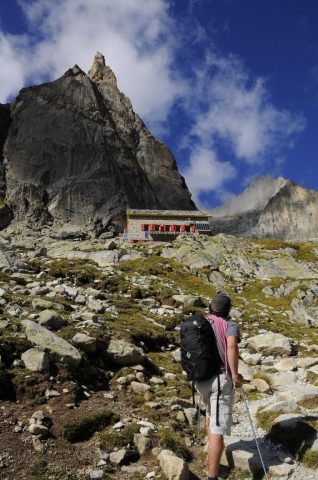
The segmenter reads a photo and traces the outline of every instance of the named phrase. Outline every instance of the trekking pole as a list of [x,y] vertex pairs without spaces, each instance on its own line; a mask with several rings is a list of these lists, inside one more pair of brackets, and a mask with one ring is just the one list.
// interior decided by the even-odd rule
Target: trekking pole
[[265,474],[265,478],[269,480],[269,479],[265,466],[264,462],[259,445],[256,434],[256,431],[250,414],[247,401],[243,390],[242,386],[240,386],[240,391],[244,402],[245,408],[246,413],[250,423],[253,433],[258,452],[261,462]]

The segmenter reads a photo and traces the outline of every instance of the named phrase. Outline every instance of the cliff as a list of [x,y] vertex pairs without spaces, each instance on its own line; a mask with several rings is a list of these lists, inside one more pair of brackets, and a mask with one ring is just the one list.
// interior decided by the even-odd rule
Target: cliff
[[282,178],[276,179],[269,177],[261,177],[253,182],[251,186],[225,206],[211,211],[211,229],[213,234],[222,233],[245,237],[305,240],[318,238],[318,192],[306,189],[288,180]]
[[6,172],[6,201],[12,210],[15,221],[27,220],[28,224],[36,226],[50,225],[57,226],[67,222],[83,226],[98,235],[106,230],[123,230],[126,208],[171,209],[196,209],[183,177],[179,174],[175,160],[169,149],[149,132],[140,118],[133,110],[130,100],[118,90],[115,74],[105,64],[104,57],[98,52],[88,76],[77,66],[68,70],[61,78],[49,83],[22,89],[11,109],[11,123],[4,146],[4,161]]

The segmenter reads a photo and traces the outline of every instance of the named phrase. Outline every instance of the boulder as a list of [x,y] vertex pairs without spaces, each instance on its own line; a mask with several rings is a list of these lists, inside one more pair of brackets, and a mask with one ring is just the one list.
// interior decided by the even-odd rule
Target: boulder
[[284,391],[277,392],[279,399],[284,400],[293,400],[298,403],[302,401],[311,399],[318,398],[318,387],[316,386],[303,384],[298,386],[297,384],[292,386],[292,388]]
[[309,423],[309,418],[307,424],[306,417],[300,414],[282,414],[274,420],[271,430],[270,435],[275,441],[277,443],[281,443],[289,447],[292,454],[296,454],[301,447],[306,443],[311,445],[317,437],[317,431]]
[[177,349],[171,352],[171,354],[173,358],[176,362],[181,362],[181,350],[182,349],[178,348]]
[[85,334],[81,333],[77,333],[72,339],[72,342],[78,347],[86,353],[92,353],[96,352],[97,346],[97,344],[96,339]]
[[124,366],[137,364],[143,361],[145,357],[143,352],[140,348],[133,345],[129,343],[124,340],[120,340],[112,339],[109,344],[107,351],[109,355],[113,362],[119,365]]
[[131,387],[134,393],[139,394],[141,394],[146,392],[151,389],[150,385],[144,383],[136,382],[132,381],[134,382],[131,382]]
[[274,368],[279,371],[290,371],[294,370],[297,366],[297,359],[293,357],[289,358],[285,358],[279,361],[278,363],[274,364]]
[[286,400],[284,401],[280,401],[272,403],[261,409],[260,412],[263,413],[282,412],[280,413],[288,414],[296,410],[298,407],[297,403],[293,400]]
[[152,443],[151,438],[148,437],[140,433],[136,433],[135,435],[134,433],[134,438],[133,440],[135,445],[137,449],[139,454],[141,455],[150,449],[151,443]]
[[38,321],[39,325],[40,325],[54,331],[59,329],[64,326],[67,325],[67,321],[60,316],[57,312],[53,310],[48,309],[41,312],[40,312]]
[[283,389],[297,383],[297,376],[296,372],[289,371],[287,372],[281,372],[274,374],[271,375],[271,378],[272,384],[275,388],[279,389]]
[[44,352],[36,348],[31,348],[23,353],[21,356],[22,361],[23,361],[25,366],[28,370],[35,371],[43,371],[48,369],[49,367],[49,356],[47,352]]
[[77,367],[82,359],[81,355],[77,349],[68,342],[47,329],[30,320],[25,320],[21,322],[25,328],[27,337],[30,342],[42,349],[46,349],[49,353],[52,360],[66,364],[72,367]]
[[243,350],[241,354],[240,354],[243,361],[248,365],[255,366],[261,363],[262,354],[256,353],[252,354],[248,352],[244,351]]
[[124,462],[127,456],[127,450],[125,449],[119,449],[121,450],[111,452],[109,456],[109,458],[110,462],[116,465],[119,465]]
[[271,355],[278,356],[287,356],[292,354],[292,346],[291,339],[282,335],[277,333],[267,332],[252,337],[247,340],[248,345],[256,350],[257,352],[267,356]]
[[201,297],[199,296],[190,295],[186,294],[177,294],[172,297],[177,303],[178,303],[189,306],[201,307],[205,307],[205,303]]
[[281,477],[288,478],[291,473],[293,472],[295,466],[284,463],[281,464],[275,465],[270,465],[268,470],[270,475],[274,477]]
[[176,456],[172,451],[168,450],[162,450],[158,457],[159,463],[162,470],[164,474],[168,480],[189,480],[189,469],[187,463],[182,459]]
[[[263,471],[262,464],[257,449],[254,438],[250,437],[241,438],[239,437],[225,437],[225,448],[221,460],[222,465],[228,466],[231,468],[235,467],[235,468],[248,471],[252,473],[253,477],[257,478]],[[278,458],[277,454],[271,450],[267,450],[263,445],[262,450],[262,456],[263,456],[265,465],[281,463]]]
[[33,435],[39,435],[44,436],[48,435],[49,431],[47,427],[39,423],[33,423],[35,424],[31,424],[28,428],[28,431]]
[[253,379],[253,371],[250,366],[246,365],[240,358],[239,363],[238,370],[239,372],[243,377],[245,381],[252,381]]
[[307,368],[315,365],[318,364],[318,357],[305,357],[303,358],[298,358],[297,361],[297,366],[301,368]]
[[105,311],[105,307],[99,300],[93,299],[89,299],[87,303],[87,308],[92,311],[98,313],[102,313]]
[[251,382],[251,386],[255,387],[259,392],[264,393],[268,393],[271,389],[270,385],[265,381],[266,380],[256,378]]

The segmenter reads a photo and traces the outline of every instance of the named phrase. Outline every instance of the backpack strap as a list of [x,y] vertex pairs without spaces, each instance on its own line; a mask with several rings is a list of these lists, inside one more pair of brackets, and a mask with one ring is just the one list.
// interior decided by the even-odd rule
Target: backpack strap
[[219,410],[220,396],[221,392],[220,383],[220,378],[219,374],[217,374],[217,378],[218,388],[217,396],[216,413],[216,424],[218,427],[220,426],[219,421]]

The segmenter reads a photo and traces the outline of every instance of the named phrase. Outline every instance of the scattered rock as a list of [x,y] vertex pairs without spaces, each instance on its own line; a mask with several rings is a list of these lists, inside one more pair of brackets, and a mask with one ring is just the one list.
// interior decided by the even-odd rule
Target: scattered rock
[[31,348],[22,354],[21,358],[24,363],[25,367],[29,370],[34,371],[43,371],[48,370],[49,366],[49,356],[47,352],[42,351],[37,348]]
[[26,335],[29,341],[37,346],[41,349],[46,349],[50,355],[51,360],[66,364],[72,367],[78,367],[82,357],[78,350],[65,340],[43,327],[30,320],[25,320],[21,322],[26,330]]
[[269,332],[250,337],[248,340],[248,345],[254,348],[258,352],[264,355],[285,356],[291,355],[293,352],[291,340],[283,335],[276,333]]
[[151,388],[150,385],[143,383],[135,382],[131,382],[131,387],[134,393],[139,394],[147,392]]
[[134,443],[137,449],[139,454],[141,455],[150,449],[151,443],[151,439],[148,437],[140,433],[136,433],[135,435],[134,433]]
[[133,345],[123,340],[118,340],[112,339],[109,344],[107,351],[111,359],[117,364],[123,366],[132,365],[137,364],[143,361],[145,357],[143,352],[140,348]]
[[47,309],[41,312],[40,311],[38,323],[42,326],[54,331],[59,329],[67,324],[66,320],[63,319],[56,311]]
[[189,480],[189,471],[188,466],[184,460],[176,456],[172,451],[168,450],[162,450],[158,457],[159,463],[162,470],[164,474],[168,480]]
[[117,451],[115,451],[110,453],[109,458],[110,462],[116,465],[120,465],[125,459],[127,455],[127,450],[125,449],[121,449]]
[[251,382],[251,386],[255,387],[259,392],[264,393],[268,393],[271,389],[271,388],[265,380],[261,379],[255,379]]
[[72,342],[78,347],[86,353],[92,353],[96,352],[97,346],[97,344],[96,339],[85,334],[81,333],[77,333],[72,339]]

